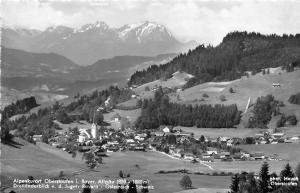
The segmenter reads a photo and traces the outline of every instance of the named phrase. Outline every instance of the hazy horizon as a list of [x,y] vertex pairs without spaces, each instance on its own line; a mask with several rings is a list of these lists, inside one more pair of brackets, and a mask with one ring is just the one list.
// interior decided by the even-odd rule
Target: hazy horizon
[[19,27],[43,30],[51,26],[55,26],[62,25],[74,28],[78,28],[84,24],[93,23],[97,21],[102,21],[111,27],[117,28],[127,24],[138,23],[144,21],[149,21],[164,25],[175,37],[181,41],[189,41],[194,40],[200,43],[217,45],[226,34],[233,31],[253,31],[265,34],[270,34],[275,33],[279,35],[286,34],[294,34],[299,33],[300,19],[300,2],[292,0],[285,1],[263,0],[252,1],[252,0],[241,1],[237,0],[228,1],[186,0],[188,1],[178,0],[173,1],[165,0],[150,0],[146,1],[128,0],[116,1],[101,0],[81,1],[77,0],[63,1],[40,1],[34,0],[24,1],[14,0],[15,1],[2,0],[2,22],[5,27]]

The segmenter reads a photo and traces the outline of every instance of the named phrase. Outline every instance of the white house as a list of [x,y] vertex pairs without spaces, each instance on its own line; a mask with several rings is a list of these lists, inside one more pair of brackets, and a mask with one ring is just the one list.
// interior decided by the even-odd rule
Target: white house
[[78,142],[81,143],[85,142],[87,140],[87,136],[83,133],[81,133],[78,137]]
[[205,152],[210,155],[216,154],[215,155],[217,154],[217,150],[209,150]]
[[274,83],[273,82],[272,87],[279,87],[282,86],[278,83]]
[[161,130],[165,133],[169,133],[170,131],[171,130],[167,127],[166,127]]
[[32,140],[37,142],[42,140],[42,136],[44,135],[33,135],[32,139],[34,139]]
[[184,157],[184,159],[189,160],[193,160],[194,159],[194,155],[192,154],[185,154]]
[[272,133],[274,134],[271,134],[274,138],[279,139],[281,138],[286,134],[282,133]]

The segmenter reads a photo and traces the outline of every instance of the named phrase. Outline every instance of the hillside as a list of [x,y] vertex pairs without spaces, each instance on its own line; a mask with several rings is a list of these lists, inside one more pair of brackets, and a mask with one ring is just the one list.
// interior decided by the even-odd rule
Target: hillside
[[1,179],[4,185],[5,182],[8,183],[16,176],[21,177],[21,176],[26,177],[31,175],[36,177],[49,176],[58,176],[59,172],[63,170],[65,174],[69,174],[74,171],[78,171],[81,167],[84,168],[84,165],[82,165],[81,158],[78,157],[74,159],[67,153],[57,149],[45,144],[39,143],[36,146],[28,142],[18,138],[14,138],[12,143],[8,144],[1,144]]
[[[268,94],[272,94],[278,100],[283,101],[286,106],[281,109],[285,112],[290,108],[290,113],[298,112],[298,116],[300,116],[300,106],[295,105],[288,103],[288,98],[298,90],[300,90],[300,70],[292,72],[276,72],[269,74],[262,75],[261,73],[255,75],[248,78],[246,77],[232,81],[222,82],[209,82],[192,87],[184,90],[180,92],[176,95],[172,96],[172,100],[184,104],[216,104],[220,103],[225,104],[236,104],[241,111],[245,111],[246,106],[249,98],[250,97],[252,103],[254,103],[258,97],[267,95]],[[282,86],[278,87],[272,87],[272,83],[278,83]],[[225,101],[220,101],[220,95],[224,95],[226,99]],[[229,88],[233,88],[233,93],[230,93]],[[207,94],[209,97],[203,97],[203,94]],[[178,94],[180,100],[176,99]]]
[[[300,106],[292,104],[288,102],[289,97],[294,94],[298,90],[300,90],[300,71],[296,70],[293,72],[287,72],[279,67],[280,68],[268,68],[263,70],[271,72],[268,74],[258,73],[254,75],[244,76],[242,78],[231,81],[215,82],[208,82],[184,89],[180,89],[192,76],[184,72],[177,72],[173,74],[171,78],[164,80],[158,80],[141,85],[133,90],[137,95],[145,99],[153,97],[157,87],[162,86],[168,93],[171,102],[188,105],[214,105],[218,104],[229,105],[237,105],[238,109],[243,112],[239,126],[240,127],[245,127],[251,115],[251,111],[252,107],[245,113],[246,106],[250,97],[250,105],[255,103],[258,97],[265,96],[269,94],[273,95],[275,99],[283,102],[284,106],[280,107],[280,112],[289,115],[296,115],[297,119],[300,120]],[[132,99],[120,105],[129,107],[136,105],[137,99]],[[280,116],[277,116],[270,120],[269,126],[272,128],[276,127],[276,123]],[[272,83],[278,83],[281,87],[273,87]],[[221,100],[222,96],[225,100]]]
[[79,92],[82,93],[89,92],[94,89],[100,89],[109,85],[116,84],[123,86],[132,73],[139,69],[143,69],[155,64],[163,64],[171,60],[177,54],[164,54],[153,57],[139,56],[118,56],[113,58],[100,60],[90,66],[80,67],[70,60],[57,54],[49,53],[32,53],[20,50],[6,48],[2,46],[2,53],[1,58],[3,62],[2,68],[1,85],[2,87],[1,92],[3,101],[2,106],[9,104],[25,96],[30,95],[35,96],[38,102],[43,103],[67,98]]
[[132,75],[128,84],[131,85],[140,85],[159,79],[165,79],[171,77],[172,74],[177,71],[184,71],[195,76],[194,78],[190,80],[185,87],[188,88],[205,82],[214,81],[229,81],[237,79],[244,75],[247,71],[251,71],[254,73],[260,72],[261,69],[266,68],[283,66],[287,68],[292,67],[299,66],[300,54],[300,38],[299,34],[287,36],[287,35],[280,36],[274,35],[263,35],[259,33],[235,32],[227,34],[218,46],[214,47],[201,45],[185,54],[181,54],[165,65],[157,66],[151,66],[146,70],[138,71]]
[[122,77],[125,79],[129,78],[133,72],[138,69],[143,69],[148,67],[151,65],[156,65],[163,64],[169,61],[174,58],[177,54],[162,54],[164,55],[159,55],[151,57],[149,56],[117,56],[112,58],[106,59],[102,59],[90,65],[73,70],[71,76],[78,80],[95,80],[111,78],[118,78]]
[[77,64],[65,57],[54,53],[36,53],[28,52],[20,50],[7,48],[2,46],[1,52],[2,70],[2,77],[14,77],[19,76],[23,77],[29,76],[38,77],[49,76],[60,77],[70,72],[70,70],[75,69],[79,67]]

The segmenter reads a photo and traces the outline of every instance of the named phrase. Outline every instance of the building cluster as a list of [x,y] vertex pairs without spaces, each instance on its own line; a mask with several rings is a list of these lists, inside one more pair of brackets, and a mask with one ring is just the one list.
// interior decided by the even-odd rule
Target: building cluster
[[[206,162],[221,161],[233,161],[237,160],[242,161],[269,160],[279,160],[280,158],[276,155],[267,155],[262,152],[251,152],[251,153],[241,150],[238,145],[247,144],[265,144],[288,143],[299,143],[300,141],[299,136],[290,137],[286,137],[284,133],[271,131],[259,133],[252,137],[242,138],[233,138],[222,136],[215,138],[210,138],[202,136],[198,139],[195,138],[193,133],[183,131],[179,128],[174,128],[167,126],[162,126],[155,130],[138,130],[129,128],[115,129],[92,124],[90,129],[79,128],[76,136],[72,138],[75,133],[61,133],[50,139],[49,142],[53,147],[62,148],[70,153],[68,149],[64,147],[71,141],[83,151],[92,151],[99,156],[103,156],[110,152],[125,151],[149,151],[147,150],[158,151],[167,154],[173,158],[187,160],[193,162],[197,162],[202,161]],[[39,141],[42,135],[37,136],[33,136],[35,141]],[[119,116],[114,116],[112,121],[118,121]]]

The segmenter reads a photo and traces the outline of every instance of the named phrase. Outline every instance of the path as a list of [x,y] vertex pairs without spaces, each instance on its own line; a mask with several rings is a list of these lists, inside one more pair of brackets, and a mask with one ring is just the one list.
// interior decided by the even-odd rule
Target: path
[[[157,151],[155,150],[150,150],[164,155],[165,155],[173,159],[180,160],[186,161],[185,160],[175,157],[171,155],[167,154],[164,152]],[[207,167],[211,170],[216,170],[211,166],[202,161],[199,161],[199,164],[203,165]]]

